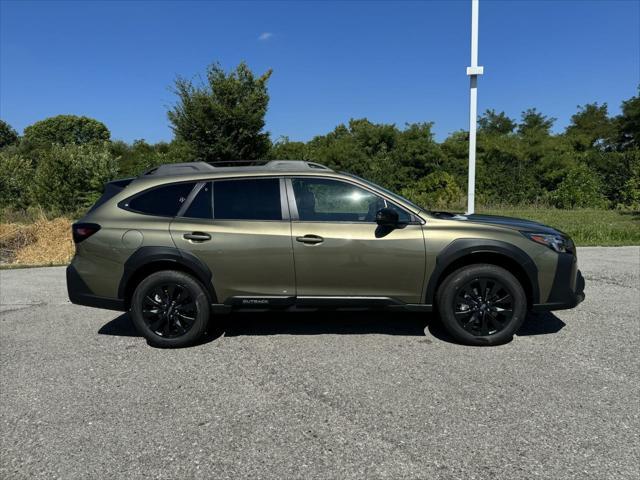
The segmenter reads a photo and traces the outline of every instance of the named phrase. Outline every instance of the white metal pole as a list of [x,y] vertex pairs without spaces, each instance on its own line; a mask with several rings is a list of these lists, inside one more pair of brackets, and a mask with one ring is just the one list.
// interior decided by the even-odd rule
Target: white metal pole
[[471,0],[472,6],[471,35],[471,66],[467,68],[467,74],[470,78],[469,140],[469,157],[468,180],[468,199],[467,214],[473,214],[475,210],[475,190],[476,144],[477,112],[477,76],[483,74],[483,67],[478,65],[478,30],[479,0]]

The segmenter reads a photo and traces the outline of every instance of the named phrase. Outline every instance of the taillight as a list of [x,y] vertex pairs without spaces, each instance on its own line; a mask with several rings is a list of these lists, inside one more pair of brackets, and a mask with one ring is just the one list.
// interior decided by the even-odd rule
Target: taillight
[[72,229],[73,239],[76,244],[79,243],[88,238],[100,230],[100,225],[92,223],[76,223],[72,225]]

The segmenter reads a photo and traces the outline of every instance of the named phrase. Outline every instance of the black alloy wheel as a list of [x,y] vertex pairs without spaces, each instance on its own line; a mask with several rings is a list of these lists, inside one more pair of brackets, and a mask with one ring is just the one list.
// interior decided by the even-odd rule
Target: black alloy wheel
[[145,322],[151,331],[164,338],[175,338],[183,336],[193,327],[198,313],[197,306],[193,297],[184,285],[172,283],[151,286],[144,296],[142,312]]
[[493,335],[503,330],[513,317],[513,293],[501,282],[495,278],[477,277],[460,288],[454,299],[454,315],[461,327],[475,336],[484,336]]
[[211,300],[202,284],[195,277],[183,272],[167,270],[153,273],[141,281],[136,288],[131,299],[131,317],[136,328],[153,346],[173,348],[192,345],[202,338],[208,326],[209,321]]
[[436,302],[442,323],[446,329],[457,341],[472,345],[496,345],[510,340],[520,327],[526,318],[528,306],[527,296],[521,283],[511,272],[500,266],[488,264],[473,264],[461,268],[449,274],[438,288]]

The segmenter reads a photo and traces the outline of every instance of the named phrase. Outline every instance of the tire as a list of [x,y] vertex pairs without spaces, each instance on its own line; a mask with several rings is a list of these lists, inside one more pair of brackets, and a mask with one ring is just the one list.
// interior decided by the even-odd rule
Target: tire
[[496,345],[509,341],[525,320],[527,313],[527,299],[523,287],[513,274],[503,268],[489,264],[476,264],[460,268],[449,275],[439,287],[436,299],[441,320],[445,328],[456,340],[469,345]]
[[144,336],[151,345],[166,348],[177,348],[193,345],[203,336],[209,323],[210,311],[210,304],[208,296],[202,285],[192,276],[182,272],[166,270],[151,274],[139,283],[134,292],[131,302],[131,315],[135,326],[139,333]]

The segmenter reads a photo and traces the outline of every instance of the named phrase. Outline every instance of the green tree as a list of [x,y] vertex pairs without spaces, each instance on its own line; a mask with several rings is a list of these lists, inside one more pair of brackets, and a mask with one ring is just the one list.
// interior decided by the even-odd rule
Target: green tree
[[0,119],[0,149],[13,145],[17,144],[19,139],[17,132],[6,122]]
[[640,149],[640,86],[639,89],[639,94],[627,100],[622,102],[621,110],[621,114],[616,118],[616,122],[618,131],[617,141],[618,149],[622,150],[633,149]]
[[94,119],[83,116],[67,115],[58,115],[35,123],[25,128],[23,139],[27,150],[48,148],[55,144],[64,145],[79,145],[91,143],[101,143],[110,140],[110,133],[107,127],[102,123]]
[[549,136],[554,123],[556,119],[548,117],[540,113],[534,108],[522,112],[520,124],[518,126],[518,133],[522,136]]
[[608,117],[608,108],[606,103],[599,106],[597,103],[583,105],[578,107],[579,111],[571,117],[571,122],[566,131],[566,135],[569,137],[577,151],[583,151],[597,147],[604,149],[612,139],[615,133],[615,127],[614,122]]
[[512,133],[516,127],[516,122],[510,118],[503,112],[497,113],[493,109],[489,109],[478,119],[479,131],[488,135],[504,135]]
[[175,83],[175,92],[178,97],[178,102],[167,114],[177,139],[185,141],[192,146],[197,158],[204,161],[249,160],[265,158],[270,150],[269,134],[263,131],[269,98],[266,85],[271,74],[271,69],[257,78],[243,61],[231,72],[227,74],[218,63],[208,67],[206,84],[196,85],[184,78],[178,78]]
[[100,197],[104,183],[113,179],[118,175],[117,162],[106,144],[64,145],[56,144],[44,152],[37,166],[33,180],[33,190],[34,198],[44,210],[55,215],[62,214],[73,214],[79,210],[88,208]]

